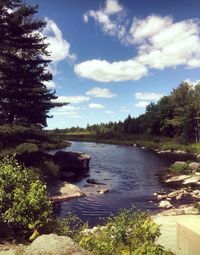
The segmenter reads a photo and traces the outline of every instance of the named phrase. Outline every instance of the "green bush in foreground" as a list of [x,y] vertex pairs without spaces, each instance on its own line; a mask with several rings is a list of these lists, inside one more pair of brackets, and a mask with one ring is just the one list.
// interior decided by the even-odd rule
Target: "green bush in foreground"
[[32,170],[19,165],[17,161],[11,158],[4,158],[0,162],[0,221],[7,223],[10,228],[11,228],[13,237],[17,238],[26,238],[32,235],[31,239],[35,237],[41,228],[51,220],[52,210],[52,205],[47,195],[46,186],[41,182],[37,176]]
[[104,227],[98,226],[95,231],[84,231],[80,233],[79,240],[79,244],[84,248],[98,255],[140,255],[144,254],[153,255],[166,255],[171,253],[164,251],[161,246],[155,244],[155,240],[160,234],[158,225],[155,224],[146,213],[137,212],[133,209],[129,210],[125,210],[120,213],[116,216],[109,217]]

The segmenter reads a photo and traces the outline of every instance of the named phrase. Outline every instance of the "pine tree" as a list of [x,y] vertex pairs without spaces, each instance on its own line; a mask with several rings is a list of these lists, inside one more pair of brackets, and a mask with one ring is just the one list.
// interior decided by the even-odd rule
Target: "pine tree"
[[48,53],[46,49],[48,45],[45,43],[45,39],[41,32],[45,25],[44,20],[34,19],[34,16],[37,12],[37,6],[30,6],[23,4],[21,0],[5,0],[0,2],[0,124],[25,125],[23,126],[35,125],[42,128],[46,126],[46,120],[49,116],[48,115],[49,110],[54,107],[60,105],[52,103],[52,99],[56,99],[55,91],[48,90],[44,83],[45,81],[49,81],[52,79],[52,75],[46,68],[50,61],[47,59]]

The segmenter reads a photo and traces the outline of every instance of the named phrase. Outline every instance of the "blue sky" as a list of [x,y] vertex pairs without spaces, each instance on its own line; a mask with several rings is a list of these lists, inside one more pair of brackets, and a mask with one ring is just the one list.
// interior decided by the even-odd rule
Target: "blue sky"
[[49,42],[52,62],[49,68],[54,74],[54,80],[46,85],[50,88],[55,89],[59,102],[72,102],[67,106],[53,109],[51,113],[54,117],[48,120],[48,128],[62,128],[74,126],[84,126],[88,124],[121,120],[125,119],[128,115],[137,116],[145,111],[145,107],[148,103],[157,101],[162,95],[166,95],[182,81],[187,80],[193,85],[200,79],[200,19],[199,15],[200,5],[200,0],[142,0],[138,1],[126,0],[58,0],[26,0],[27,4],[39,4],[39,16],[46,19],[48,25],[43,32]]

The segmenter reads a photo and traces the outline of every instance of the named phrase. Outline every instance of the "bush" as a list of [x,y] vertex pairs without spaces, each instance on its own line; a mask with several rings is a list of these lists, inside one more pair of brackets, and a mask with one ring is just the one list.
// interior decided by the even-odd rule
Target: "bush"
[[33,238],[39,232],[41,228],[51,220],[52,212],[52,205],[47,195],[46,186],[40,181],[38,177],[31,169],[22,167],[17,161],[12,158],[4,157],[0,162],[0,221],[4,222],[8,224],[12,230],[12,236],[18,239],[20,234],[20,238],[26,238],[31,236],[31,234]]
[[172,254],[167,252],[163,251],[162,247],[155,244],[155,240],[160,234],[158,225],[155,224],[146,213],[136,212],[132,209],[130,210],[125,210],[121,212],[116,216],[111,216],[106,222],[105,226],[103,227],[98,226],[95,231],[84,231],[80,234],[80,238],[79,243],[82,247],[96,254],[101,255],[109,255],[128,254],[126,255],[135,254],[146,254],[153,255],[158,254],[162,255],[167,254]]
[[184,162],[175,162],[175,163],[171,165],[169,169],[171,173],[178,174],[187,174],[191,173],[191,169],[190,171],[188,163]]

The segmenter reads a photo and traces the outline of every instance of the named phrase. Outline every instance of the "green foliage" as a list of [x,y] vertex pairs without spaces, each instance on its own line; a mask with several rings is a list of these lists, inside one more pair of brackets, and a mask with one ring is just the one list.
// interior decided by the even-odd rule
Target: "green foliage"
[[19,232],[21,237],[30,237],[30,235],[36,233],[46,224],[50,221],[52,212],[52,205],[47,195],[46,187],[38,178],[38,177],[31,169],[25,168],[18,164],[18,162],[12,158],[3,158],[0,162],[0,220],[7,223],[11,228],[13,232],[12,234],[15,238],[19,238]]
[[171,173],[180,174],[187,174],[191,173],[191,170],[189,168],[188,163],[184,162],[186,163],[174,164],[172,164],[169,169]]
[[38,146],[36,144],[32,143],[22,143],[23,144],[19,144],[17,147],[16,145],[15,151],[18,155],[19,153],[19,155],[24,153],[25,152],[29,153],[38,151]]
[[38,166],[39,169],[41,174],[42,174],[44,178],[48,178],[49,179],[53,178],[58,177],[59,173],[59,166],[52,161],[50,160],[44,160],[40,162]]
[[78,240],[80,234],[84,229],[88,228],[88,227],[87,223],[83,223],[77,216],[71,213],[69,213],[65,218],[61,218],[57,217],[51,219],[48,224],[43,227],[42,230],[45,233],[54,233],[58,235],[61,235],[68,236],[73,239],[76,240]]
[[94,254],[103,255],[136,254],[168,254],[163,251],[162,247],[155,244],[155,240],[160,234],[158,225],[155,224],[146,213],[135,212],[134,208],[129,210],[125,210],[121,212],[116,216],[112,216],[108,218],[106,222],[104,227],[97,226],[96,231],[84,231],[80,234],[80,238],[79,243],[82,247],[93,252]]

